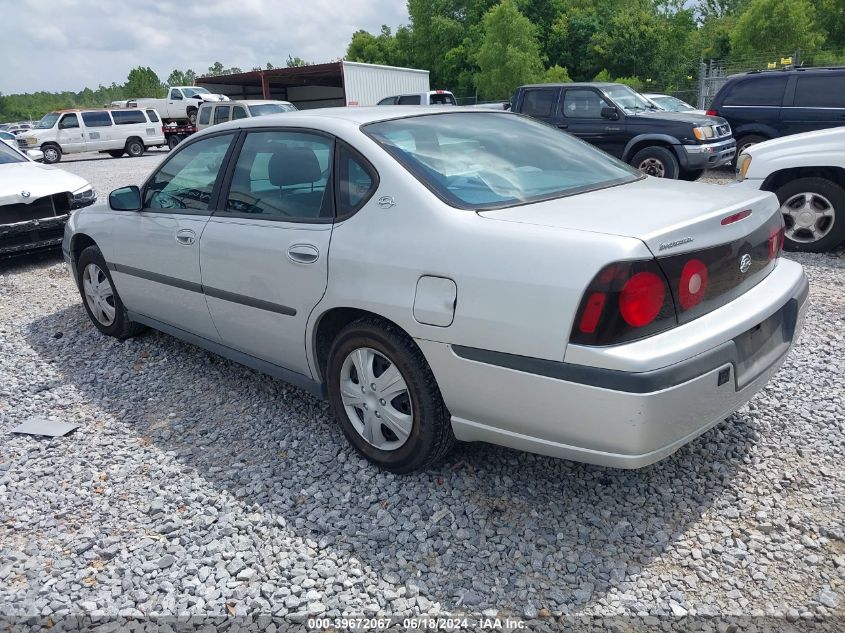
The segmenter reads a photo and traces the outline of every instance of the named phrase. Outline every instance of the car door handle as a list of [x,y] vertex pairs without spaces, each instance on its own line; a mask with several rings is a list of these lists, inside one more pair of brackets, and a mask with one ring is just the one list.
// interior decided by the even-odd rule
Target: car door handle
[[176,233],[175,238],[177,242],[183,245],[192,245],[195,241],[196,234],[193,230],[189,229],[181,229]]
[[557,127],[561,129],[568,129],[568,124],[558,124]]
[[295,263],[308,264],[316,262],[319,257],[319,250],[314,246],[310,244],[295,244],[288,248],[288,258]]

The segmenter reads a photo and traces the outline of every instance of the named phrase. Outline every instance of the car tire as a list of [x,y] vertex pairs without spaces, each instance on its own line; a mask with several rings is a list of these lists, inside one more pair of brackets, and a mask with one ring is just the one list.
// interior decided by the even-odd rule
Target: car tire
[[705,170],[680,170],[678,178],[680,180],[688,181],[693,182],[698,180],[703,174]]
[[139,157],[143,155],[145,151],[145,147],[143,143],[140,139],[135,138],[131,138],[126,142],[125,152],[131,157]]
[[177,145],[181,142],[182,139],[180,135],[176,135],[174,134],[169,137],[167,141],[167,145],[170,150],[175,149]]
[[660,178],[677,179],[680,171],[678,160],[671,149],[660,146],[649,146],[637,152],[631,159],[630,164],[644,174]]
[[[345,327],[336,337],[329,352],[327,367],[328,396],[332,412],[349,442],[362,456],[381,467],[395,473],[404,473],[426,468],[443,458],[453,446],[455,441],[448,412],[433,374],[419,347],[395,325],[381,319],[373,317],[358,320]],[[389,380],[385,386],[380,379]]]
[[59,146],[54,144],[43,145],[41,149],[44,155],[43,162],[46,164],[54,164],[60,162],[62,158],[62,152]]
[[100,249],[96,246],[89,246],[83,250],[76,262],[78,286],[84,307],[92,323],[102,333],[122,340],[136,335],[145,329],[143,325],[129,320],[126,310],[117,292]]
[[115,158],[119,158],[123,156],[125,152],[124,150],[112,150],[107,152],[111,157]]
[[768,138],[761,135],[752,134],[739,137],[736,142],[736,151],[732,160],[732,165],[735,169],[740,154],[746,149],[752,145],[769,140]]
[[845,240],[845,187],[824,178],[806,177],[793,180],[778,188],[775,192],[781,205],[781,211],[784,215],[785,231],[784,247],[787,251],[822,252],[833,249]]

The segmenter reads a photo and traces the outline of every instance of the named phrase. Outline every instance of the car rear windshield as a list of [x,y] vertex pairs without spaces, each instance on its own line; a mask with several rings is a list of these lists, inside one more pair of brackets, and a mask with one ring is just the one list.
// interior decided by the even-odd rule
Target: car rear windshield
[[297,108],[291,104],[258,104],[247,106],[252,117],[293,111],[297,109]]
[[472,209],[500,208],[559,197],[633,181],[641,177],[634,169],[587,144],[557,129],[528,118],[508,113],[464,112],[413,116],[363,125],[363,131],[381,145],[418,179],[448,204],[457,208]]

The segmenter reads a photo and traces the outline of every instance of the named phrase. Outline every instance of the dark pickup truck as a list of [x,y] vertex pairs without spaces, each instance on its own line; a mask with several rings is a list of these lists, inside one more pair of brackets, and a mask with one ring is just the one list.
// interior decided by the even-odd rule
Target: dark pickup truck
[[539,119],[566,131],[628,163],[649,175],[674,179],[695,180],[707,169],[730,165],[736,152],[736,143],[728,123],[722,118],[690,113],[674,113],[658,110],[638,93],[626,85],[613,83],[567,83],[527,85],[517,88],[511,102],[511,110]]

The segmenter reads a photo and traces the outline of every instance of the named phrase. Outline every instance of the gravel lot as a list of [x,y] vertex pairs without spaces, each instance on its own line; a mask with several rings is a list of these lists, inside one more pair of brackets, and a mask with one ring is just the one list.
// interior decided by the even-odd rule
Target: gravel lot
[[[17,260],[0,271],[0,612],[22,628],[28,616],[32,629],[65,616],[223,615],[276,616],[274,628],[298,627],[308,616],[437,614],[506,615],[532,621],[531,628],[560,628],[560,619],[588,626],[578,615],[639,617],[610,630],[626,631],[633,621],[648,627],[731,631],[726,622],[753,623],[761,630],[845,630],[845,290],[845,252],[797,257],[810,275],[812,305],[801,341],[774,380],[738,413],[668,459],[640,471],[611,470],[481,445],[460,445],[443,464],[428,472],[400,477],[378,471],[353,453],[321,402],[299,390],[153,331],[123,343],[101,336],[87,320],[69,274],[56,256]],[[90,179],[102,197],[112,188],[141,181],[165,154],[159,151],[142,158],[64,160],[59,166]],[[81,425],[73,434],[54,440],[9,435],[8,430],[31,415],[49,415]]]

